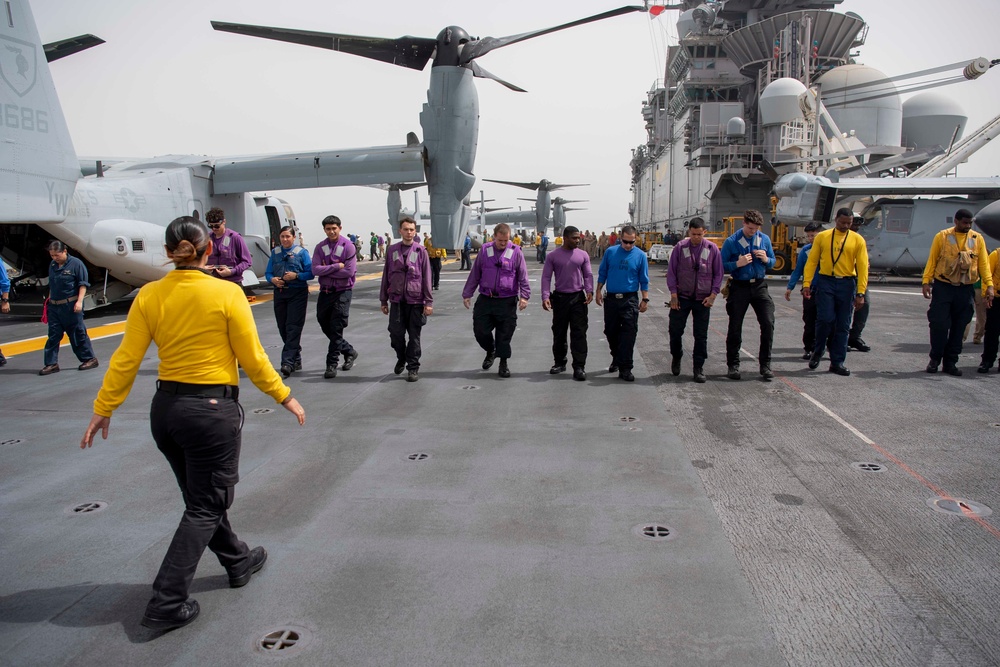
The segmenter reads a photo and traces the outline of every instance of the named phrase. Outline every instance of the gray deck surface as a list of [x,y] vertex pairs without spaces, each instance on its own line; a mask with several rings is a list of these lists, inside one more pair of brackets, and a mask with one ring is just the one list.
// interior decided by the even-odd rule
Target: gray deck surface
[[[849,379],[804,367],[798,295],[786,304],[779,283],[770,288],[776,300],[775,382],[761,382],[747,356],[741,383],[724,378],[724,302],[713,311],[707,385],[690,382],[690,356],[680,377],[669,376],[663,270],[653,266],[652,309],[641,318],[634,385],[610,377],[600,309],[590,310],[588,381],[550,375],[550,316],[540,308],[539,265],[529,261],[534,298],[519,320],[510,380],[484,370],[459,293],[466,274],[447,263],[434,314],[424,330],[421,380],[413,385],[392,374],[393,358],[372,279],[358,282],[347,337],[361,353],[354,370],[323,380],[325,340],[316,323],[313,297],[303,338],[305,369],[288,381],[308,412],[305,428],[243,378],[244,432],[241,478],[230,519],[243,540],[268,547],[270,561],[245,589],[230,590],[222,567],[206,552],[192,590],[203,611],[194,624],[163,635],[139,626],[152,580],[183,508],[175,482],[149,435],[147,414],[157,368],[152,348],[129,399],[113,418],[110,439],[85,452],[77,447],[104,369],[80,374],[67,347],[62,350],[63,373],[40,378],[41,352],[16,356],[0,372],[0,440],[23,439],[0,447],[0,665],[267,665],[280,658],[307,665],[985,665],[1000,664],[1000,534],[994,516],[976,520],[934,512],[926,500],[943,493],[1000,509],[998,375],[977,376],[979,346],[967,345],[963,378],[923,374],[927,350],[926,303],[912,285],[873,285],[872,313],[865,336],[874,351],[848,355]],[[255,647],[260,636],[283,627],[303,633],[300,643],[273,656]],[[264,343],[275,360],[280,346],[269,303],[253,308]],[[0,322],[0,343],[45,334],[40,323]],[[651,523],[670,528],[672,539],[654,542],[636,533]],[[68,509],[91,500],[109,503],[102,512],[75,515]],[[94,341],[98,356],[105,363],[121,337]],[[122,319],[124,308],[87,318],[89,326]],[[746,319],[745,350],[757,352],[753,314]],[[880,462],[882,472],[860,471],[854,462]]]

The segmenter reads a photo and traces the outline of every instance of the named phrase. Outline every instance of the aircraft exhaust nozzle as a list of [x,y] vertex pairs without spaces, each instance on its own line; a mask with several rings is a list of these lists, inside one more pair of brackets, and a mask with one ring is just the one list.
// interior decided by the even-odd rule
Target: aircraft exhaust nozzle
[[974,219],[974,226],[984,234],[996,241],[1000,241],[1000,200],[993,202],[982,209],[977,213]]

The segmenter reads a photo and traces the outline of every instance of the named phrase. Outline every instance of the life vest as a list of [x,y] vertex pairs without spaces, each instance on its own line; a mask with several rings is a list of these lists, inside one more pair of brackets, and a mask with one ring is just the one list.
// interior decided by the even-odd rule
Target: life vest
[[954,229],[943,230],[944,237],[935,269],[935,277],[955,285],[975,284],[979,278],[978,263],[979,234],[971,229],[967,234],[965,247],[959,248]]

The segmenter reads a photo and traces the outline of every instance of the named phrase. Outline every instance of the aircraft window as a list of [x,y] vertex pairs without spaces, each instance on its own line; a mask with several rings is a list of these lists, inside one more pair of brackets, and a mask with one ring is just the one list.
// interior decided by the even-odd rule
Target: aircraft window
[[885,231],[896,233],[909,233],[912,219],[913,211],[912,207],[900,207],[890,209],[886,212],[885,221]]

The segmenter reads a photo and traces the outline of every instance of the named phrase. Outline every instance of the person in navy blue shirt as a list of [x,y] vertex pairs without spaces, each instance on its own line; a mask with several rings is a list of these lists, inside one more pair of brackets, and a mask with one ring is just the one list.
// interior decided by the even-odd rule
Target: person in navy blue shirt
[[740,350],[742,346],[742,329],[746,311],[750,306],[754,309],[760,328],[760,343],[758,357],[760,374],[768,382],[774,377],[770,366],[774,324],[774,304],[768,292],[764,278],[766,271],[775,265],[775,257],[770,239],[760,231],[764,221],[762,214],[757,210],[745,210],[742,229],[725,240],[721,251],[724,269],[731,277],[726,307],[729,323],[726,343],[728,376],[732,380],[740,380]]
[[39,376],[59,372],[58,356],[63,334],[67,334],[74,353],[81,362],[78,370],[87,370],[99,366],[83,320],[83,299],[90,284],[88,272],[82,261],[69,255],[67,247],[60,241],[52,240],[47,247],[51,260],[48,273],[49,283],[49,298],[46,310],[48,322],[48,338],[44,350],[44,367],[39,372]]
[[[809,223],[804,229],[809,242],[799,250],[794,271],[789,278],[785,294],[785,300],[790,301],[792,292],[803,275],[806,264],[813,240],[818,233],[823,230],[823,225],[816,223]],[[804,325],[802,340],[804,348],[804,353],[802,358],[806,360],[811,358],[815,341],[816,327],[816,311],[815,298],[807,297],[803,293],[802,298],[803,313],[802,318]]]
[[308,281],[313,278],[310,253],[295,242],[295,230],[290,226],[281,227],[279,234],[280,244],[272,250],[265,273],[267,280],[274,285],[274,296],[273,301],[275,318],[283,344],[280,368],[282,375],[287,378],[295,371],[302,369],[301,350],[301,334],[305,323],[308,298]]
[[[598,284],[595,291],[597,306],[604,306],[605,332],[612,358],[609,373],[618,372],[621,379],[633,383],[633,353],[638,327],[638,314],[646,312],[649,300],[648,295],[649,280],[647,255],[642,251],[635,248],[637,232],[633,225],[625,225],[619,238],[620,244],[608,249],[602,258],[598,275]],[[606,284],[607,294],[602,292]]]

